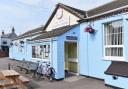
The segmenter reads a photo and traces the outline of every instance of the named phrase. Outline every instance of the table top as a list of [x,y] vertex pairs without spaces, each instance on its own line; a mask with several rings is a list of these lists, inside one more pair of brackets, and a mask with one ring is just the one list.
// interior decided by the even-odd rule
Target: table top
[[0,72],[2,73],[4,77],[8,77],[19,76],[20,74],[14,70],[4,70]]

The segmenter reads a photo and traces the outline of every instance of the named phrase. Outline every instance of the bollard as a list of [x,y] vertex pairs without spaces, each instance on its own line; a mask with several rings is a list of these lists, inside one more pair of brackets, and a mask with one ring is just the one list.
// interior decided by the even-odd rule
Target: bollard
[[8,64],[8,70],[10,70],[10,61]]

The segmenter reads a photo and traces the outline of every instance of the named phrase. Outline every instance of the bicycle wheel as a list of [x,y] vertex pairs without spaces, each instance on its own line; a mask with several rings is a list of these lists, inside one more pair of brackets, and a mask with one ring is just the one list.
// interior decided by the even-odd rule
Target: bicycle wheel
[[50,80],[51,81],[55,79],[55,72],[54,68],[50,67],[48,70],[49,81]]

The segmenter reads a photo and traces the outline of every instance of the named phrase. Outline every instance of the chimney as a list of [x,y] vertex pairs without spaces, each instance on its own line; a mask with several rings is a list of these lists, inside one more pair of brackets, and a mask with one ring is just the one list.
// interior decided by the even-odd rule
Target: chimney
[[2,35],[4,35],[4,30],[2,30]]
[[15,28],[13,26],[12,31],[12,33],[15,33]]

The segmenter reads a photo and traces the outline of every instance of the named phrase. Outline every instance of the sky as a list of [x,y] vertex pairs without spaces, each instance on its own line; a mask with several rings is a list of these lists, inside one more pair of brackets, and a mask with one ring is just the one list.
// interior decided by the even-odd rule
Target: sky
[[7,33],[11,32],[11,28],[14,27],[17,34],[18,35],[19,35],[29,30],[31,30],[35,28],[39,27],[45,24],[55,8],[56,4],[58,3],[62,3],[76,8],[84,10],[88,10],[104,4],[113,1],[111,0],[0,0],[0,35],[3,30]]

